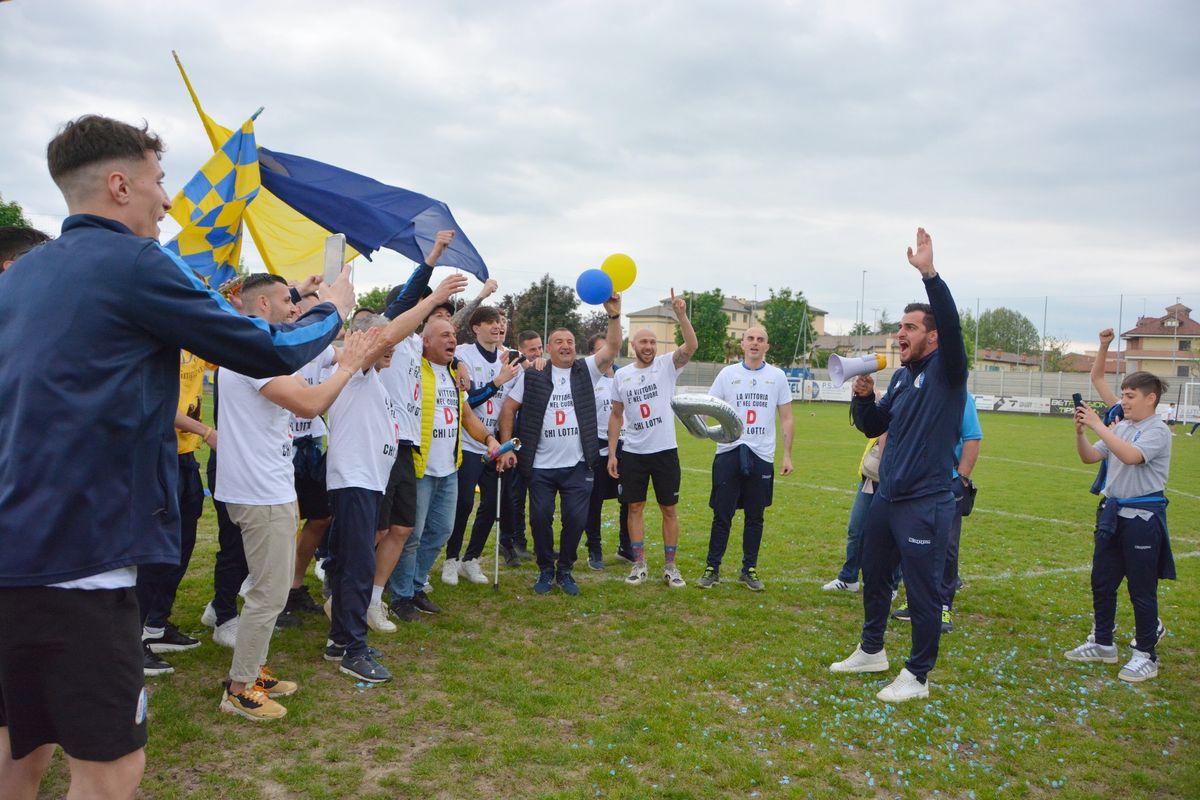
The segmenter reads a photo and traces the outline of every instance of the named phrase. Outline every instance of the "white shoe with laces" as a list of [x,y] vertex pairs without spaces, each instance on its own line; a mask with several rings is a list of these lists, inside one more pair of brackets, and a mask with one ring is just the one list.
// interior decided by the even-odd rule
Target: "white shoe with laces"
[[377,632],[391,633],[397,630],[397,625],[388,619],[388,612],[387,608],[381,601],[368,605],[367,614],[367,622],[370,629]]
[[874,672],[882,672],[888,669],[888,660],[885,649],[881,649],[878,653],[870,654],[864,652],[860,643],[851,655],[845,660],[831,664],[829,668],[831,672],[851,673]]
[[217,617],[210,601],[205,607],[200,618],[201,623],[206,626],[215,628],[217,624]]
[[648,576],[647,565],[643,562],[638,562],[633,565],[630,572],[625,581],[628,585],[639,585],[645,582]]
[[663,578],[666,584],[672,588],[682,588],[686,587],[686,583],[676,565],[674,563],[664,568]]
[[860,590],[860,583],[856,581],[849,583],[836,578],[822,586],[823,591],[832,591],[850,593],[858,593]]
[[878,700],[890,703],[898,703],[913,699],[929,698],[929,689],[927,684],[920,681],[904,667],[892,683],[882,689],[877,695]]
[[479,584],[487,584],[489,581],[482,571],[479,558],[461,561],[458,568],[459,574],[472,583]]
[[1123,681],[1134,683],[1142,682],[1158,676],[1158,663],[1152,659],[1149,653],[1134,649],[1131,660],[1121,668],[1118,677]]
[[454,586],[458,584],[459,576],[459,559],[446,558],[443,563],[441,575],[441,582],[446,585]]
[[1085,643],[1065,653],[1064,657],[1068,660],[1076,662],[1095,662],[1109,664],[1116,664],[1118,660],[1118,652],[1115,645],[1106,646],[1098,644],[1093,641]]

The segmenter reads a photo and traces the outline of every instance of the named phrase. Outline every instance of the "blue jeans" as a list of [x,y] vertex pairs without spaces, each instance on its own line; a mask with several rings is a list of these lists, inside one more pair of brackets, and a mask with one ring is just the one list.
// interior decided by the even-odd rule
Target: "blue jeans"
[[865,480],[860,483],[852,505],[848,525],[846,547],[846,559],[838,575],[838,579],[846,583],[854,583],[858,581],[861,559],[861,551],[866,519],[874,494],[869,494],[862,492]]
[[412,533],[406,542],[397,565],[388,581],[388,588],[393,599],[410,599],[427,582],[429,570],[451,534],[456,512],[458,478],[456,473],[439,477],[425,475],[417,480],[415,525]]

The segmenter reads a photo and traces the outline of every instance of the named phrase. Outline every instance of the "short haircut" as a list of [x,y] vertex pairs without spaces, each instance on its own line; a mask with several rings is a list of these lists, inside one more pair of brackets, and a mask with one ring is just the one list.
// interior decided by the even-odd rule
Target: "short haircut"
[[249,303],[264,292],[271,284],[276,283],[287,286],[287,281],[281,276],[269,273],[252,273],[246,277],[242,284],[240,293],[243,303]]
[[140,128],[109,118],[97,115],[86,115],[65,124],[62,129],[47,145],[47,158],[50,175],[56,184],[65,194],[77,188],[70,185],[72,177],[82,168],[112,160],[141,161],[149,151],[160,157],[166,148],[158,136],[150,132],[146,123]]
[[1121,383],[1121,390],[1132,389],[1147,395],[1155,394],[1157,402],[1161,400],[1168,388],[1167,382],[1157,376],[1145,371],[1138,371],[1128,375]]
[[351,332],[367,331],[373,328],[386,326],[389,322],[386,318],[373,312],[369,314],[356,314],[351,324],[350,329]]
[[364,306],[356,309],[351,315],[351,320],[356,320],[361,314],[368,314],[375,315],[380,313],[371,307]]
[[[445,309],[449,316],[453,317],[457,310],[453,301],[451,299],[436,305],[431,309],[430,314],[431,315],[439,309]],[[426,319],[428,319],[427,315]]]
[[904,314],[915,312],[922,312],[924,316],[923,321],[923,325],[926,331],[932,331],[936,329],[936,320],[931,306],[927,303],[910,303],[904,307]]
[[568,328],[564,327],[559,327],[550,331],[549,335],[552,337],[556,334],[560,332],[565,332],[571,334],[573,340],[574,338],[574,332]]
[[50,237],[39,230],[33,228],[21,226],[0,226],[0,263],[13,260],[25,254],[38,245],[48,241]]
[[535,331],[529,329],[521,331],[518,335],[518,346],[522,345],[531,340],[541,338],[541,334]]
[[488,324],[500,321],[503,317],[498,308],[494,306],[484,306],[480,305],[472,314],[469,321],[469,326],[473,328],[478,325]]
[[589,351],[594,351],[596,348],[597,342],[606,341],[607,337],[605,334],[596,334],[589,338]]

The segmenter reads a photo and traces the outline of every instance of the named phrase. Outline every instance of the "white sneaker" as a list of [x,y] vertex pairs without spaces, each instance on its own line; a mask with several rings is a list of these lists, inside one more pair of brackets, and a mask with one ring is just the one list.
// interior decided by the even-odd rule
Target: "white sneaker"
[[210,601],[205,607],[200,618],[202,624],[208,627],[216,627],[217,621],[217,617]]
[[1104,646],[1093,642],[1086,642],[1079,646],[1064,653],[1064,657],[1068,660],[1076,662],[1094,662],[1110,664],[1116,664],[1118,660],[1118,652],[1115,645]]
[[1149,653],[1134,649],[1131,660],[1121,668],[1118,677],[1124,681],[1134,683],[1145,681],[1158,676],[1158,666],[1156,661],[1152,660]]
[[646,581],[648,574],[647,565],[643,562],[638,562],[633,565],[630,572],[625,581],[628,585],[639,585]]
[[380,601],[369,605],[367,611],[367,622],[370,629],[374,631],[389,633],[397,631],[397,625],[389,620],[387,607]]
[[871,672],[882,672],[888,669],[888,660],[885,649],[881,649],[878,653],[870,654],[864,652],[859,644],[851,655],[845,660],[831,664],[829,668],[832,672],[852,673]]
[[686,587],[686,583],[679,570],[675,564],[664,567],[663,578],[666,584],[672,588],[682,588]]
[[441,581],[443,584],[453,586],[458,584],[459,574],[459,559],[446,558],[443,563],[441,575]]
[[913,699],[929,698],[929,689],[927,683],[922,683],[904,667],[894,680],[876,695],[879,700],[890,703],[898,703]]
[[238,632],[240,617],[234,617],[220,625],[215,627],[213,634],[213,641],[217,644],[231,649],[235,647]]
[[482,571],[479,558],[460,561],[458,567],[459,575],[463,576],[472,583],[479,584],[487,584],[489,581]]
[[433,587],[430,582],[426,581],[423,585],[422,590],[426,595],[433,594]]
[[860,583],[856,581],[848,583],[836,578],[822,586],[823,591],[833,591],[851,593],[856,593],[860,591]]

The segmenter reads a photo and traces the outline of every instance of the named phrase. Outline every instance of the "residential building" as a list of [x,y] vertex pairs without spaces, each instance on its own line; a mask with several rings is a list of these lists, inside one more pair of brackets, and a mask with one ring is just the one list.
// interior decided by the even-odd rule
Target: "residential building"
[[[653,331],[658,341],[659,354],[671,351],[676,347],[675,340],[676,319],[668,298],[664,298],[658,305],[627,313],[630,334],[646,327]],[[722,308],[727,318],[726,337],[740,341],[746,330],[754,324],[761,324],[763,302],[758,303],[736,296],[725,296]],[[813,326],[819,336],[824,333],[827,312],[809,305],[809,312]]]
[[1133,328],[1120,334],[1125,343],[1124,362],[1128,364],[1125,372],[1144,371],[1169,379],[1200,376],[1200,323],[1190,317],[1191,309],[1180,302],[1167,307],[1165,315],[1156,317],[1140,317]]

